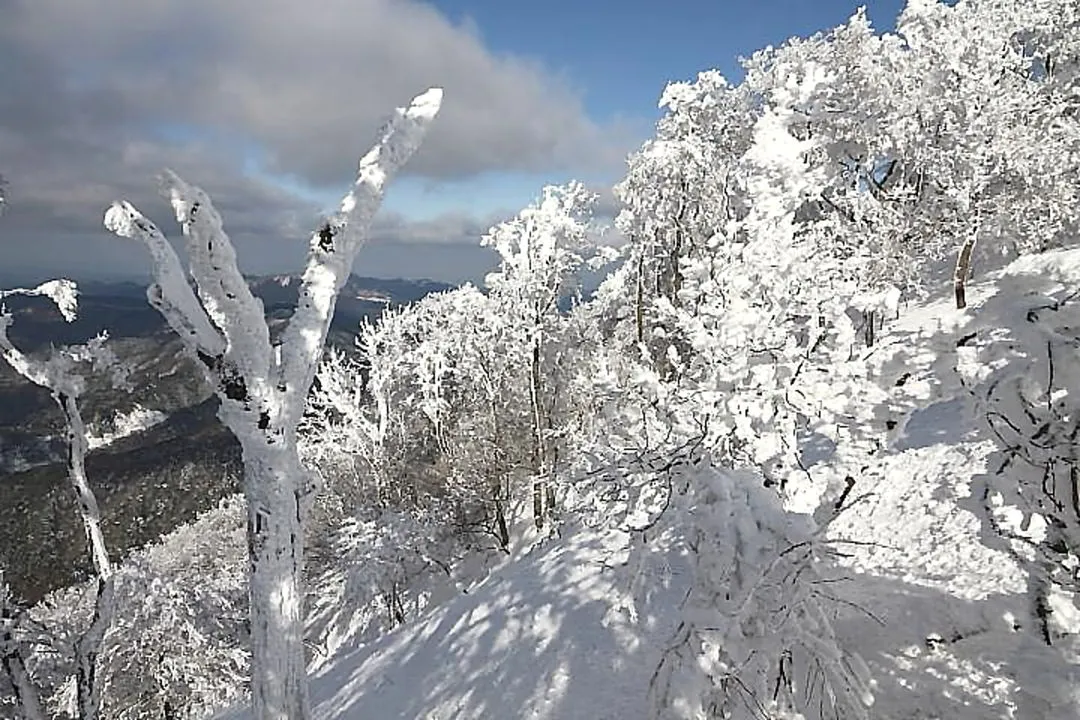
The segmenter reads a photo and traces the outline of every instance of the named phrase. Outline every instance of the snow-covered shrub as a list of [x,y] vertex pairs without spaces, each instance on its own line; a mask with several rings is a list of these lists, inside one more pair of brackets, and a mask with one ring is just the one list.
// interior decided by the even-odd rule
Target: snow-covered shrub
[[337,352],[322,363],[302,430],[303,454],[322,477],[324,511],[341,520],[371,509],[409,510],[444,501],[454,507],[460,532],[483,532],[503,543],[498,518],[506,519],[510,475],[526,461],[528,446],[519,441],[527,416],[523,399],[511,389],[516,376],[503,370],[505,351],[493,342],[491,328],[500,318],[487,297],[471,286],[430,296],[406,308],[386,312],[378,323],[362,327],[358,342],[361,359],[354,361]]
[[449,584],[456,564],[470,552],[505,547],[509,541],[511,472],[528,457],[512,428],[526,426],[523,399],[506,390],[513,377],[492,366],[504,361],[491,342],[491,327],[500,321],[487,297],[469,285],[454,291],[430,296],[406,308],[388,310],[377,323],[363,326],[358,341],[361,358],[331,352],[321,366],[300,434],[303,457],[320,477],[322,488],[316,502],[312,537],[313,601],[311,630],[317,647],[333,648],[347,636],[369,639],[391,629],[424,608],[434,587]]
[[689,524],[684,530],[693,570],[690,589],[681,608],[678,628],[662,659],[650,689],[655,715],[662,718],[718,717],[753,720],[764,717],[820,719],[835,717],[866,718],[872,701],[869,672],[861,658],[840,648],[829,616],[836,603],[821,569],[826,551],[810,517],[785,511],[775,490],[766,487],[760,475],[723,471],[705,461],[677,470],[673,482],[683,486],[676,501],[687,505],[680,515]]
[[245,539],[245,514],[242,498],[231,497],[192,523],[175,530],[167,538],[127,559],[119,575],[118,600],[121,610],[110,638],[109,666],[113,674],[109,686],[109,705],[119,717],[127,707],[141,706],[138,716],[159,712],[178,718],[197,718],[245,699],[249,668]]
[[[102,716],[109,718],[139,718],[152,717],[197,718],[245,699],[249,667],[246,624],[247,604],[243,500],[234,496],[159,542],[135,553],[116,570],[116,617],[103,645],[98,668],[103,681]],[[47,681],[45,692],[52,715],[71,714],[73,668],[70,648],[80,625],[88,621],[92,611],[92,587],[80,586],[55,592],[29,611],[37,626],[48,629],[49,644],[41,647],[27,660],[36,677]]]
[[[977,306],[955,351],[957,375],[970,395],[980,425],[999,447],[986,474],[972,490],[974,506],[982,511],[988,542],[1007,540],[1020,548],[1017,558],[1027,558],[1033,622],[1046,645],[1055,644],[1049,597],[1054,587],[1063,589],[1080,606],[1080,407],[1076,390],[1080,385],[1080,301],[1075,287],[1077,250],[1020,259],[1005,269],[997,281],[998,291]],[[1021,519],[1018,527],[1003,520],[1008,511],[1018,511]]]

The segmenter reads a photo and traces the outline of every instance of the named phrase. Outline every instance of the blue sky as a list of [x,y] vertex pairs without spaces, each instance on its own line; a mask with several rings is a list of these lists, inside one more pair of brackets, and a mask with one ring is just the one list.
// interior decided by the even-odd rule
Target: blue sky
[[[594,1],[582,0],[546,0],[542,3],[505,0],[437,0],[432,4],[452,22],[469,26],[492,52],[533,60],[568,83],[581,98],[590,117],[600,123],[616,122],[625,125],[638,143],[648,138],[659,115],[657,100],[669,81],[691,80],[702,70],[718,68],[734,83],[742,77],[738,59],[770,44],[776,45],[793,36],[804,36],[842,24],[863,4],[878,31],[891,30],[904,4],[903,0],[875,0],[864,4],[849,0],[674,0],[668,3],[645,0]],[[543,184],[571,179],[566,172],[533,174],[499,173],[434,185],[412,181],[400,183],[388,199],[387,207],[413,216],[428,217],[452,210],[480,213],[518,208],[530,202]],[[609,170],[592,173],[577,173],[575,179],[607,185],[616,179]]]
[[692,79],[700,70],[719,69],[734,82],[742,75],[736,58],[796,35],[804,36],[839,25],[852,16],[859,5],[866,5],[871,20],[879,30],[890,30],[903,6],[902,0],[879,0],[863,3],[852,0],[658,0],[546,0],[540,3],[509,0],[436,0],[433,4],[454,22],[472,22],[487,46],[497,51],[535,58],[554,71],[562,74],[583,93],[589,112],[599,119],[623,116],[638,119],[649,115],[667,81]]

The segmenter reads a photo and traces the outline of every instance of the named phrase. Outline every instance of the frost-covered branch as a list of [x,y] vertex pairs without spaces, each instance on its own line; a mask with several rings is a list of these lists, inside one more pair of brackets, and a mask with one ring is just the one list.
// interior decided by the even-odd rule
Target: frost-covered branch
[[288,404],[297,422],[317,366],[333,314],[338,293],[350,274],[355,256],[366,239],[372,220],[381,202],[388,183],[419,147],[441,105],[443,92],[438,88],[433,88],[413,99],[408,108],[398,109],[382,130],[374,147],[361,159],[354,187],[343,199],[339,211],[312,236],[297,309],[285,333],[281,365],[280,382],[287,384]]
[[214,327],[187,280],[185,272],[175,251],[159,229],[128,202],[116,202],[106,212],[104,223],[107,228],[119,236],[138,240],[148,247],[153,264],[153,275],[155,282],[147,289],[149,303],[158,310],[177,334],[207,356],[216,357],[224,351],[225,343],[219,331]]
[[258,718],[300,719],[309,717],[303,640],[304,528],[314,484],[300,460],[296,434],[331,321],[337,295],[351,271],[352,262],[379,205],[387,182],[417,149],[441,102],[442,91],[434,88],[416,98],[408,108],[399,110],[382,131],[374,148],[362,158],[354,190],[343,200],[341,210],[313,236],[298,305],[276,355],[261,302],[253,295],[240,272],[233,247],[206,192],[166,170],[162,185],[187,238],[188,270],[197,288],[191,290],[175,252],[157,229],[127,202],[116,202],[105,215],[105,225],[117,235],[139,239],[146,244],[154,260],[155,282],[148,297],[201,360],[220,400],[219,417],[239,440],[244,456],[244,485],[248,508],[253,709]]
[[261,301],[255,298],[239,269],[234,248],[223,228],[223,221],[207,194],[201,189],[185,182],[171,171],[166,170],[162,178],[163,190],[168,196],[186,237],[190,273],[197,285],[200,300],[210,318],[224,335],[227,352],[249,383],[268,378],[271,359],[269,335]]
[[[49,390],[63,413],[68,443],[67,464],[68,476],[78,504],[97,577],[97,591],[92,622],[76,642],[76,683],[79,720],[94,720],[98,715],[102,690],[98,675],[98,656],[115,611],[115,589],[113,569],[102,532],[100,509],[85,473],[85,457],[88,451],[87,431],[78,406],[78,399],[85,386],[84,378],[77,372],[77,363],[86,361],[116,369],[115,357],[103,346],[104,337],[82,348],[62,351],[45,360],[30,358],[12,344],[7,334],[12,322],[12,316],[5,308],[0,313],[0,354],[20,374],[29,381]],[[0,293],[0,297],[15,294],[47,296],[54,301],[67,321],[75,320],[76,288],[70,280],[56,280],[29,290],[17,290]],[[8,673],[20,671],[16,667]]]
[[[34,360],[25,355],[13,345],[6,334],[13,322],[13,317],[6,308],[0,306],[0,354],[16,372],[32,383],[45,388],[54,393],[59,392],[77,396],[81,391],[81,378],[64,372],[65,368],[59,358],[54,358],[52,363],[42,363]],[[61,279],[48,282],[31,289],[17,288],[0,292],[0,298],[17,295],[28,296],[45,296],[54,301],[64,318],[69,322],[75,319],[76,288],[73,282]]]

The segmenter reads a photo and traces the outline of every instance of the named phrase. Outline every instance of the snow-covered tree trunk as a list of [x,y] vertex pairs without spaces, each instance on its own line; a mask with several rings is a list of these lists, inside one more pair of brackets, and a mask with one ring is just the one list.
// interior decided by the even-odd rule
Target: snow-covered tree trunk
[[502,427],[496,403],[498,395],[494,377],[482,359],[481,367],[485,380],[485,394],[494,452],[494,465],[491,469],[491,496],[495,514],[495,530],[500,549],[508,551],[510,543],[510,537],[507,519],[507,508],[510,501],[510,491],[509,474],[505,457],[507,451],[502,432]]
[[250,617],[252,637],[252,667],[261,669],[252,682],[253,706],[278,713],[277,717],[307,718],[306,663],[303,646],[304,617],[302,613],[304,554],[303,520],[307,511],[306,496],[301,488],[295,487],[295,478],[304,476],[295,445],[275,447],[256,437],[243,440],[245,490],[248,500],[248,532],[250,567]]
[[199,358],[221,402],[219,417],[238,439],[243,450],[245,495],[248,505],[253,712],[261,720],[299,720],[310,717],[303,638],[304,523],[314,490],[312,476],[301,466],[296,433],[324,346],[339,291],[345,283],[389,181],[418,148],[441,104],[442,90],[433,89],[415,98],[409,107],[400,109],[383,129],[375,146],[361,159],[354,188],[343,200],[340,211],[312,235],[297,306],[280,343],[272,347],[261,301],[253,296],[238,268],[234,249],[207,194],[171,173],[165,175],[165,187],[188,242],[189,270],[197,289],[189,285],[179,258],[162,233],[128,202],[115,203],[105,215],[105,225],[116,234],[142,241],[153,256],[155,281],[147,297]]
[[977,234],[973,231],[963,244],[958,254],[954,274],[954,292],[957,309],[964,309],[966,305],[966,283],[971,271],[971,262],[976,242]]
[[101,685],[98,674],[98,658],[106,632],[112,623],[115,612],[115,577],[102,532],[100,511],[85,472],[85,457],[88,451],[87,434],[75,396],[54,389],[54,398],[63,411],[66,422],[69,446],[67,458],[68,475],[76,494],[97,577],[97,584],[94,609],[91,624],[75,643],[77,706],[80,720],[92,720],[97,717],[101,702]]
[[[87,431],[78,406],[78,398],[84,387],[84,379],[74,371],[74,363],[79,360],[112,364],[115,360],[102,344],[88,346],[69,355],[60,353],[44,361],[35,360],[23,354],[8,339],[7,330],[13,320],[10,314],[0,311],[0,353],[13,369],[29,381],[49,390],[64,415],[68,443],[67,460],[68,477],[76,497],[97,578],[97,590],[91,624],[76,641],[76,704],[80,720],[96,720],[100,708],[102,687],[98,674],[98,658],[106,632],[112,623],[115,612],[115,587],[114,573],[102,532],[100,510],[85,473],[85,457],[88,451]],[[16,290],[0,294],[25,294],[46,295],[55,302],[66,319],[71,322],[75,316],[75,286],[69,281],[52,281],[32,290]]]
[[545,509],[546,500],[554,500],[548,497],[552,492],[550,485],[552,470],[549,455],[546,429],[548,424],[546,420],[542,402],[544,392],[541,368],[541,349],[539,337],[533,337],[530,359],[530,400],[532,415],[536,479],[533,484],[533,505],[534,523],[537,530],[543,529],[545,512],[552,512],[551,502]]

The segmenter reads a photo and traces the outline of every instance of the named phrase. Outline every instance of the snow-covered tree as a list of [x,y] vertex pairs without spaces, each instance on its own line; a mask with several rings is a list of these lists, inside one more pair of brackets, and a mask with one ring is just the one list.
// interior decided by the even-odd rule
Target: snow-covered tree
[[[248,669],[246,513],[242,496],[234,496],[147,547],[134,551],[115,567],[115,619],[103,642],[99,658],[99,676],[103,685],[101,717],[168,717],[176,720],[202,718],[243,701],[247,696]],[[26,664],[41,689],[41,697],[51,717],[69,716],[73,709],[75,665],[70,653],[63,651],[94,613],[94,585],[82,584],[57,590],[24,612],[26,629],[42,628],[41,639],[30,647]]]
[[[413,497],[451,497],[468,517],[479,517],[504,550],[509,547],[519,480],[533,480],[534,520],[540,526],[553,504],[553,481],[566,428],[557,427],[556,416],[568,401],[562,386],[572,364],[563,335],[569,323],[559,304],[574,295],[576,276],[588,263],[583,256],[594,243],[588,213],[594,197],[579,184],[546,188],[541,199],[511,220],[493,227],[483,242],[500,253],[500,268],[487,277],[488,295],[468,285],[453,291],[432,295],[406,308],[387,310],[377,322],[363,327],[357,341],[363,365],[352,369],[334,357],[322,367],[309,425],[311,451],[325,463],[333,457],[363,459],[381,486],[377,507],[401,506],[402,497],[391,499],[386,492],[413,493]],[[487,508],[477,516],[468,508]]]
[[313,541],[313,562],[317,565],[311,635],[316,645],[332,651],[347,638],[372,639],[418,614],[461,582],[462,559],[510,553],[514,522],[521,515],[518,488],[532,472],[529,402],[524,390],[525,366],[510,348],[500,344],[505,337],[503,310],[489,297],[469,284],[455,290],[433,294],[407,306],[387,309],[377,321],[362,324],[357,340],[358,358],[332,351],[320,367],[301,431],[301,454],[321,476],[325,488],[316,505],[324,526]]
[[315,489],[313,479],[302,465],[297,448],[297,431],[332,318],[338,292],[345,283],[389,181],[417,149],[441,104],[442,90],[431,89],[396,114],[381,131],[376,145],[361,159],[355,187],[342,201],[340,211],[313,234],[296,309],[280,342],[272,344],[261,301],[254,297],[238,268],[234,249],[207,194],[167,171],[163,187],[185,232],[192,289],[177,254],[161,232],[131,204],[119,201],[106,212],[105,225],[116,234],[142,241],[152,255],[154,282],[147,294],[150,302],[197,355],[221,402],[218,416],[240,441],[244,459],[244,484],[248,505],[252,655],[252,698],[255,717],[301,719],[309,716],[303,633],[303,596],[304,523]]
[[533,519],[538,530],[544,526],[545,517],[555,510],[555,475],[559,464],[558,429],[554,415],[563,391],[567,349],[561,336],[567,321],[560,311],[560,301],[575,291],[574,282],[586,263],[585,254],[593,244],[590,235],[591,210],[596,197],[578,182],[561,187],[551,186],[544,188],[541,198],[510,220],[493,227],[481,242],[499,252],[500,269],[488,275],[485,281],[500,315],[503,338],[500,345],[511,352],[510,361],[527,371],[524,389],[528,396],[531,420],[533,481]]
[[445,501],[456,506],[463,533],[469,528],[493,535],[501,548],[508,548],[512,481],[531,466],[530,415],[528,410],[525,353],[507,344],[509,333],[502,308],[470,284],[453,291],[431,295],[407,307],[387,310],[377,322],[363,326],[357,340],[362,361],[352,363],[333,353],[321,368],[304,431],[306,450],[331,487],[340,487],[341,501],[350,505],[347,513],[359,507],[399,511]]
[[911,2],[898,19],[897,34],[875,35],[862,10],[836,30],[761,51],[748,60],[746,85],[767,112],[787,113],[789,133],[810,144],[802,159],[819,174],[817,194],[803,210],[802,224],[816,233],[825,250],[855,262],[849,268],[869,278],[885,278],[907,291],[928,287],[938,262],[952,256],[958,304],[981,242],[985,259],[1017,252],[1028,252],[1060,243],[1075,225],[1075,186],[1069,180],[1075,167],[1076,135],[1075,124],[1061,121],[1071,113],[1069,93],[1057,77],[1049,75],[1038,57],[1070,53],[1049,49],[1050,37],[1066,46],[1076,33],[1075,8],[1070,2],[1010,3],[976,0],[952,5],[939,2]]
[[909,232],[901,209],[910,198],[909,167],[903,164],[889,128],[899,121],[895,88],[900,41],[896,36],[876,36],[863,11],[858,12],[845,24],[830,31],[757,52],[745,62],[747,74],[743,89],[758,101],[762,113],[755,123],[753,147],[746,157],[749,190],[757,216],[748,230],[772,234],[766,215],[778,220],[786,213],[795,213],[781,228],[781,253],[791,256],[783,270],[799,274],[789,278],[786,287],[799,293],[818,289],[824,296],[836,287],[846,297],[853,287],[879,289],[883,285],[896,285],[907,291],[920,287],[928,258],[945,251],[934,247],[939,237]]
[[[67,444],[67,475],[76,497],[96,575],[94,609],[87,628],[80,634],[75,642],[77,713],[80,720],[94,720],[99,714],[103,684],[99,673],[101,646],[115,615],[115,583],[114,570],[101,528],[101,515],[97,501],[86,475],[85,458],[88,451],[87,431],[79,406],[79,399],[85,387],[85,366],[111,374],[114,384],[127,387],[126,369],[105,344],[106,338],[103,334],[86,345],[58,350],[43,360],[25,354],[13,345],[7,334],[14,318],[6,308],[0,307],[0,356],[25,379],[49,391],[63,414]],[[67,280],[54,280],[32,289],[19,289],[0,292],[0,298],[13,295],[38,295],[47,297],[55,303],[65,320],[74,321],[77,305],[75,284]],[[17,663],[7,668],[29,713],[36,702],[27,695],[24,673]]]
[[[651,347],[657,342],[650,332],[660,321],[657,313],[667,306],[678,307],[689,301],[683,291],[686,280],[685,264],[689,258],[710,258],[725,251],[715,240],[733,231],[733,223],[744,214],[734,167],[749,144],[749,122],[754,113],[747,98],[715,71],[702,73],[694,83],[672,83],[664,92],[659,105],[669,111],[658,124],[656,138],[649,141],[630,159],[626,177],[614,190],[624,206],[615,224],[630,242],[624,252],[630,308],[634,321],[633,340]],[[667,336],[651,351],[658,362],[664,362],[667,345],[675,339]]]
[[911,2],[901,15],[896,28],[910,50],[899,57],[905,71],[893,73],[910,111],[906,125],[899,116],[894,126],[908,130],[899,139],[904,160],[920,170],[922,195],[916,207],[925,216],[924,231],[943,235],[954,246],[957,258],[954,280],[958,308],[965,306],[964,287],[979,245],[987,244],[986,256],[1035,251],[1067,241],[1076,228],[1076,184],[1072,181],[1077,165],[1077,131],[1074,123],[1063,120],[1076,111],[1056,76],[1048,74],[1039,56],[1055,42],[1075,46],[1077,30],[1075,2],[1057,0],[1023,3],[975,0],[950,6],[939,3]]
[[[698,528],[690,545],[696,568],[684,637],[674,638],[681,651],[665,659],[660,676],[705,678],[688,690],[661,681],[654,690],[657,706],[671,710],[675,695],[688,718],[695,707],[756,715],[782,687],[792,691],[775,710],[807,712],[820,698],[833,698],[839,712],[862,713],[867,701],[865,672],[850,672],[860,662],[839,645],[822,610],[832,601],[810,597],[809,587],[758,576],[742,585],[729,569],[777,566],[786,578],[821,574],[820,554],[811,548],[851,491],[843,475],[827,477],[806,493],[807,471],[800,466],[799,436],[808,428],[844,427],[860,453],[871,452],[844,402],[815,404],[821,393],[808,392],[836,362],[850,359],[856,340],[850,309],[895,305],[897,293],[890,285],[905,255],[860,247],[855,231],[828,217],[842,192],[855,196],[861,190],[843,150],[843,137],[813,131],[816,114],[845,100],[837,56],[851,57],[874,48],[873,36],[857,16],[848,27],[810,40],[779,58],[757,56],[745,83],[732,87],[715,71],[666,88],[660,104],[668,110],[653,139],[630,162],[627,178],[617,189],[626,209],[617,221],[628,241],[624,265],[604,282],[590,310],[603,330],[585,372],[595,378],[591,398],[601,409],[593,431],[598,439],[579,468],[584,496],[617,498],[608,511],[631,536],[631,565],[645,563],[650,541],[670,528]],[[793,679],[826,667],[817,699],[798,694]],[[737,613],[726,612],[716,601],[718,587],[741,593]],[[812,646],[799,627],[812,617],[823,644]],[[748,468],[746,473],[696,471],[713,463]],[[793,625],[765,619],[787,613],[807,614]],[[724,536],[720,528],[736,522],[746,529],[739,538]],[[786,508],[801,493],[799,514]],[[857,50],[841,52],[830,44],[842,42]],[[710,514],[723,497],[721,517]]]

